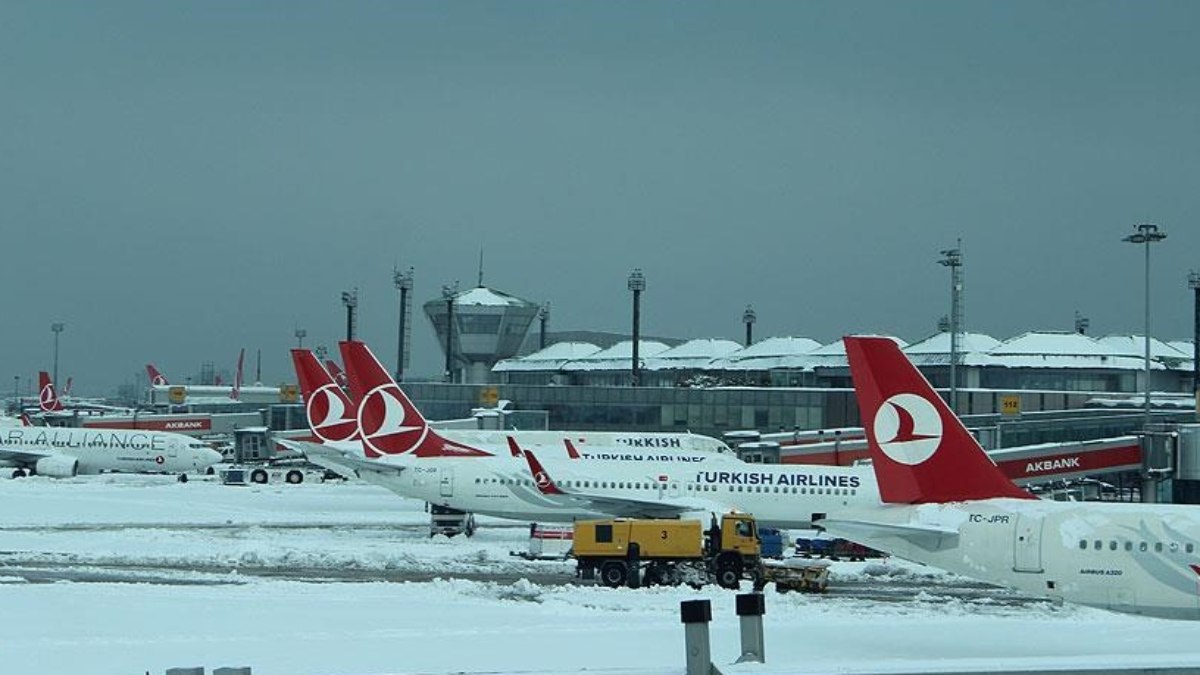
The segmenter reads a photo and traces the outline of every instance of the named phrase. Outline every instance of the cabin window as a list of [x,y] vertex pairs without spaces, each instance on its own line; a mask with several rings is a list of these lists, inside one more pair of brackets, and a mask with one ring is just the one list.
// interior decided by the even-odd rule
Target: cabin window
[[1100,540],[1094,540],[1094,544],[1093,546],[1094,550],[1101,550],[1103,545],[1102,541]]
[[1126,541],[1124,544],[1124,550],[1128,552],[1132,551],[1133,547],[1133,543],[1130,541]]
[[1194,552],[1194,545],[1191,543],[1187,543],[1185,549],[1186,553],[1190,553],[1189,554]]
[[1148,550],[1148,546],[1147,542],[1144,541],[1139,543],[1139,552],[1145,552]]
[[1118,542],[1114,540],[1111,540],[1109,546],[1110,551],[1116,551],[1118,548]]
[[1086,550],[1087,548],[1087,541],[1085,540],[1080,540],[1079,544],[1079,548],[1082,550]]
[[1178,550],[1179,545],[1175,542],[1171,542],[1169,545],[1169,551],[1172,553],[1176,553]]
[[1157,552],[1161,553],[1163,550],[1163,544],[1160,542],[1156,542],[1155,545],[1155,552]]

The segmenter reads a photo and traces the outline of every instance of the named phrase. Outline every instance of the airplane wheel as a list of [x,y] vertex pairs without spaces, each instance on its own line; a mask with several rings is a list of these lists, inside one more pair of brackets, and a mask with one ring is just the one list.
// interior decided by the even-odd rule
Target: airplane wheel
[[177,481],[181,483],[185,483],[188,482],[188,478],[186,474],[182,473],[178,475]]
[[600,567],[600,578],[603,585],[613,588],[621,587],[625,585],[628,577],[628,569],[624,562],[618,561],[607,561]]
[[304,476],[302,472],[297,470],[291,470],[286,475],[286,481],[290,484],[299,484],[303,482]]
[[17,478],[22,478],[28,476],[24,469],[20,468],[16,468],[12,473],[12,478],[16,479]]
[[251,473],[250,477],[251,483],[262,484],[266,484],[268,481],[268,476],[266,471],[262,469],[256,469]]

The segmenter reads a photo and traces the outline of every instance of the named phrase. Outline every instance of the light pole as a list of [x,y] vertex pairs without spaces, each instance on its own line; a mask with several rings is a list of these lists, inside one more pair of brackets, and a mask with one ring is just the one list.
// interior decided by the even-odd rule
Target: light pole
[[20,375],[14,375],[14,411],[18,414],[20,414],[21,410],[19,390]]
[[341,293],[341,300],[347,311],[346,331],[347,337],[347,341],[352,341],[354,338],[356,322],[355,321],[356,309],[358,305],[357,288],[355,288],[351,291],[345,291]]
[[453,336],[454,332],[453,315],[454,302],[458,289],[458,284],[456,281],[453,286],[447,285],[443,285],[442,290],[442,295],[447,305],[447,324],[445,354],[445,364],[444,381],[452,383],[454,381],[453,364]]
[[1136,232],[1123,238],[1125,242],[1144,245],[1144,379],[1144,421],[1148,428],[1151,417],[1151,388],[1150,377],[1151,373],[1150,320],[1150,244],[1166,238],[1166,233],[1159,231],[1157,226],[1153,224],[1139,224],[1135,226]]
[[745,324],[745,346],[748,347],[752,344],[752,328],[756,320],[756,314],[751,305],[747,305],[742,316],[743,323]]
[[297,339],[298,343],[298,348],[303,350],[303,341],[307,334],[306,330],[302,328],[295,328],[294,335]]
[[1079,311],[1075,311],[1074,316],[1074,329],[1077,334],[1081,335],[1085,335],[1090,325],[1090,321],[1087,317],[1082,315]]
[[61,322],[56,322],[51,324],[51,329],[54,334],[54,350],[53,373],[53,381],[57,387],[58,377],[58,365],[59,343],[59,337],[61,333],[65,328],[65,324]]
[[1189,287],[1194,291],[1194,319],[1193,342],[1193,389],[1197,404],[1197,411],[1200,412],[1200,274],[1194,271],[1189,273],[1188,278]]
[[952,411],[956,412],[957,396],[957,365],[959,358],[959,333],[962,329],[962,306],[961,297],[963,288],[962,275],[963,256],[961,249],[961,239],[957,239],[957,247],[940,251],[944,258],[938,261],[941,265],[949,267],[951,271],[951,302],[950,325],[950,387],[949,404]]
[[413,287],[413,269],[411,265],[405,273],[394,268],[393,277],[394,286],[399,291],[400,297],[398,328],[398,353],[395,380],[402,383],[405,365],[406,347],[406,329],[408,310],[408,299],[409,293]]
[[550,313],[550,302],[548,300],[540,307],[538,316],[540,325],[539,340],[539,350],[545,349],[546,345],[547,326]]
[[639,353],[640,331],[640,297],[646,286],[645,278],[640,268],[635,268],[628,278],[627,285],[633,296],[632,341],[631,373],[632,375],[631,384],[635,387],[640,386],[640,370]]

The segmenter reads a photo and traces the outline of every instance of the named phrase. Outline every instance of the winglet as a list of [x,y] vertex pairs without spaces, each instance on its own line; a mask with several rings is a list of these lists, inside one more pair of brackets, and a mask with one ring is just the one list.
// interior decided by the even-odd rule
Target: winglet
[[511,436],[507,436],[507,442],[510,452],[513,457],[519,458],[523,457],[523,453],[514,437],[510,435]]
[[240,400],[240,394],[243,381],[244,370],[243,372],[245,349],[242,348],[239,354],[234,382],[231,389],[230,398],[234,400]]
[[63,410],[64,408],[58,397],[53,383],[49,375],[46,371],[39,371],[39,407],[44,412],[55,412]]
[[845,337],[844,341],[858,403],[882,500],[891,503],[938,503],[999,498],[1037,499],[1033,495],[1017,487],[998,468],[954,413],[889,337]]
[[568,456],[570,459],[575,460],[581,459],[581,456],[570,439],[564,438],[564,444],[565,444]]
[[22,412],[19,418],[21,422],[21,426],[28,427],[33,426],[32,421],[27,413]]
[[542,494],[551,495],[561,495],[566,493],[560,490],[548,473],[530,450],[525,450],[524,454],[529,466],[535,485]]

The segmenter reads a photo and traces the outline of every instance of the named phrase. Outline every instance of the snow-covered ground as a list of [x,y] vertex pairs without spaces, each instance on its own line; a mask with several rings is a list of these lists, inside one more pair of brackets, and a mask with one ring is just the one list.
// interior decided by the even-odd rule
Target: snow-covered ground
[[0,673],[160,673],[171,666],[252,666],[256,675],[322,673],[620,673],[629,675],[683,673],[684,655],[678,602],[699,597],[713,600],[713,660],[725,673],[910,672],[1001,667],[1033,670],[1107,664],[1200,665],[1200,624],[1138,618],[1025,598],[903,562],[834,563],[830,592],[824,596],[767,593],[766,665],[733,665],[740,649],[733,592],[712,588],[609,589],[573,583],[569,563],[524,561],[508,553],[526,547],[527,526],[486,519],[474,539],[429,537],[422,505],[366,485],[350,483],[231,487],[204,480],[180,484],[166,477],[104,476],[55,481],[51,479],[0,480]]

